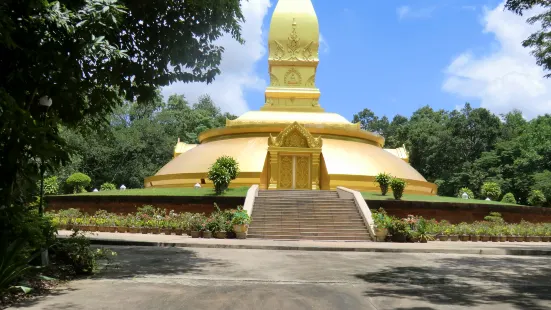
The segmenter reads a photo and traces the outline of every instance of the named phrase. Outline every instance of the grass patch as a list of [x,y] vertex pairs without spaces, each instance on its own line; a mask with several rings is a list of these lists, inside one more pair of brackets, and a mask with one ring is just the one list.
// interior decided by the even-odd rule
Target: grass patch
[[[90,192],[71,195],[66,196],[217,196],[215,193],[213,188],[201,188],[197,189],[193,188],[145,188],[143,189],[128,189],[123,191],[119,190],[108,191]],[[231,188],[219,196],[234,197],[245,197],[249,187],[241,187],[237,188]]]
[[[498,201],[490,201],[474,199],[465,199],[453,197],[436,196],[428,195],[404,194],[401,200],[408,201],[415,201],[438,202],[442,202],[472,204],[484,204],[503,205],[516,206],[516,204],[503,203]],[[387,194],[386,196],[382,196],[379,192],[362,192],[363,199],[372,200],[394,200],[392,193]]]

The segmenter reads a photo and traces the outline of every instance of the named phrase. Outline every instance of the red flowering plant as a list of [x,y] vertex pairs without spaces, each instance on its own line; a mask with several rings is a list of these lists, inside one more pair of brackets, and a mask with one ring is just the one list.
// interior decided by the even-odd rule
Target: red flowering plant
[[410,227],[411,230],[415,230],[416,228],[416,224],[418,223],[419,219],[420,218],[413,215],[408,215],[407,218],[404,218],[403,221],[407,223]]

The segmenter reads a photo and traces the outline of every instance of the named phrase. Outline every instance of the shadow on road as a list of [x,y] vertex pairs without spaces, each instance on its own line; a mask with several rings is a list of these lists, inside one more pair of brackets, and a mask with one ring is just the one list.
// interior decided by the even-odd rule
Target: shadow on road
[[100,272],[95,275],[94,278],[125,278],[141,276],[162,276],[166,275],[175,276],[192,272],[199,275],[205,267],[228,267],[228,263],[217,259],[202,258],[197,256],[196,252],[182,248],[162,248],[136,247],[119,247],[114,250],[118,253],[112,264],[108,265]]
[[[436,305],[452,305],[473,307],[494,304],[500,304],[512,306],[522,309],[549,309],[549,301],[551,301],[551,270],[549,259],[495,258],[474,257],[447,258],[437,259],[432,267],[395,267],[373,272],[354,275],[370,284],[369,290],[365,291],[365,296],[374,297],[393,298],[426,301]],[[411,308],[420,310],[430,308]]]

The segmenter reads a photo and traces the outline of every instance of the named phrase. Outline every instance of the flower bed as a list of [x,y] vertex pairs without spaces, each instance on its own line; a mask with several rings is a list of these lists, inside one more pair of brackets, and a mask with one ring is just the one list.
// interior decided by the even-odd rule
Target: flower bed
[[249,220],[247,213],[239,208],[235,210],[228,210],[222,211],[215,205],[216,211],[208,217],[203,214],[191,213],[177,213],[148,206],[139,207],[136,213],[124,215],[111,213],[101,210],[90,216],[76,209],[62,210],[58,212],[52,212],[46,213],[58,229],[78,229],[84,231],[110,232],[152,234],[181,235],[185,233],[194,237],[202,237],[209,238],[212,234],[220,238],[235,237],[234,227],[244,222],[243,217]]
[[526,221],[516,224],[506,223],[498,212],[493,212],[489,215],[485,217],[484,221],[479,221],[472,223],[451,224],[445,220],[437,221],[433,219],[429,220],[416,216],[410,215],[406,218],[399,218],[388,216],[383,209],[372,212],[376,229],[377,241],[412,242],[425,242],[433,240],[445,241],[498,242],[551,242],[551,223],[531,223]]

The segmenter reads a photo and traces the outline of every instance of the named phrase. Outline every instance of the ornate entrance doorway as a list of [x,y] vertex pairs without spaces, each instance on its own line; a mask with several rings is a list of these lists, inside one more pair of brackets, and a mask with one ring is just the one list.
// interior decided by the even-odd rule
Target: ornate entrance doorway
[[321,137],[314,137],[301,125],[295,122],[287,127],[274,138],[271,134],[268,140],[269,166],[269,189],[304,189],[319,190],[320,157],[322,145],[322,141]]
[[282,155],[280,156],[279,175],[280,177],[278,189],[311,189],[311,184],[310,177],[311,171],[310,158],[309,156],[291,155]]

